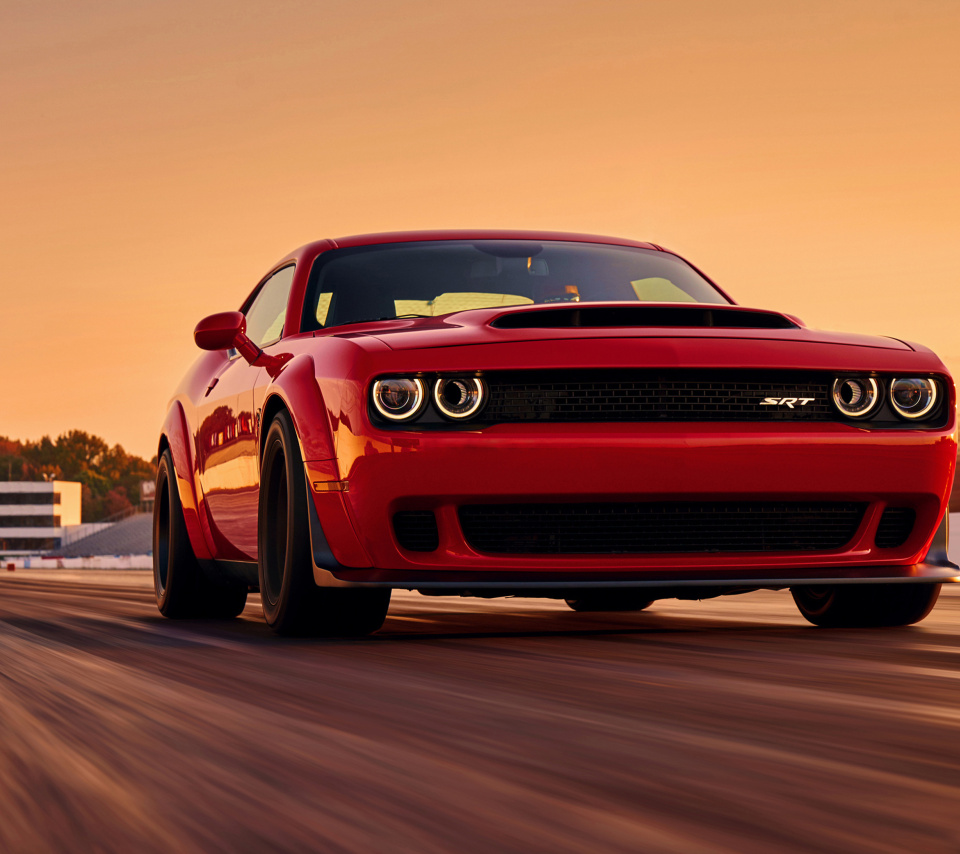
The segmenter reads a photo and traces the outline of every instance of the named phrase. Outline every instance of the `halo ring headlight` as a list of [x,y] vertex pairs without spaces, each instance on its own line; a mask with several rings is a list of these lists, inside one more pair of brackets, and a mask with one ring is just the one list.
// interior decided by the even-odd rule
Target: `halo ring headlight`
[[417,416],[425,403],[426,393],[422,379],[398,377],[384,379],[375,381],[372,388],[372,398],[375,409],[383,417],[391,421],[407,421]]
[[833,382],[832,397],[835,406],[843,415],[853,418],[863,418],[871,414],[875,411],[880,400],[879,386],[873,377],[839,377]]
[[922,418],[932,410],[937,402],[937,385],[932,379],[923,377],[893,378],[890,383],[890,402],[892,407],[899,416],[912,420]]
[[455,420],[465,420],[475,415],[479,410],[485,399],[484,385],[480,379],[473,377],[439,378],[434,385],[433,396],[436,407],[445,417]]

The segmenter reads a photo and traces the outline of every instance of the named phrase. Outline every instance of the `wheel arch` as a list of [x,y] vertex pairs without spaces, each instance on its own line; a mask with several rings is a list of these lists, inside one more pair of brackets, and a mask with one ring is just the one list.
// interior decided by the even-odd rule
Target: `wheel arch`
[[195,556],[202,560],[212,558],[212,553],[202,530],[195,479],[195,468],[185,414],[180,402],[176,401],[170,407],[163,425],[158,443],[158,460],[165,451],[169,450],[172,458],[177,487],[189,540]]
[[[262,465],[265,446],[265,439],[270,425],[276,416],[281,412],[285,412],[293,422],[293,417],[289,406],[281,394],[275,392],[270,394],[265,401],[261,413],[261,427],[259,439],[258,456]],[[294,420],[294,426],[296,430],[296,424]]]

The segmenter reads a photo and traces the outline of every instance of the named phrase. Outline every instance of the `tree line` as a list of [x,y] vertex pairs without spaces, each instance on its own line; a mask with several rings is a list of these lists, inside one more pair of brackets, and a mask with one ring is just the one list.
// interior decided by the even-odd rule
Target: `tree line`
[[15,440],[0,436],[0,481],[48,481],[53,480],[76,481],[82,483],[82,522],[95,522],[129,509],[139,502],[141,481],[156,479],[156,457],[151,462],[128,453],[119,445],[110,446],[102,438],[77,430],[72,430],[54,439],[46,435],[36,442]]

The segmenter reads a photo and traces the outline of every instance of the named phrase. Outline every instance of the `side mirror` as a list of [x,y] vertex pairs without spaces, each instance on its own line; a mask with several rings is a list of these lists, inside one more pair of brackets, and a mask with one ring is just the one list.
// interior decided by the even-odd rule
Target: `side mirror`
[[214,351],[235,348],[238,337],[245,335],[246,323],[245,317],[241,312],[231,311],[210,315],[199,322],[195,328],[194,333],[195,342],[201,349]]
[[246,318],[241,312],[233,311],[210,315],[199,322],[194,331],[195,343],[203,350],[219,351],[234,348],[249,364],[267,366],[263,359],[271,360],[262,351],[246,334]]

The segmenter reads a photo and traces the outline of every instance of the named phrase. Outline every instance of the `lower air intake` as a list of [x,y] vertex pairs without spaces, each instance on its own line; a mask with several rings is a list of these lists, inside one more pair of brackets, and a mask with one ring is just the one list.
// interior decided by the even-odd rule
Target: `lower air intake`
[[875,541],[878,548],[895,548],[904,544],[912,533],[916,518],[916,512],[911,508],[888,508],[884,510],[878,525]]
[[542,503],[498,505],[465,505],[459,509],[460,522],[467,542],[477,551],[492,553],[536,554],[616,554],[827,551],[839,550],[851,541],[860,524],[867,505],[853,502],[779,502]]
[[435,514],[431,511],[403,511],[395,514],[393,520],[395,535],[401,547],[410,551],[425,552],[435,551],[439,545],[439,537]]

